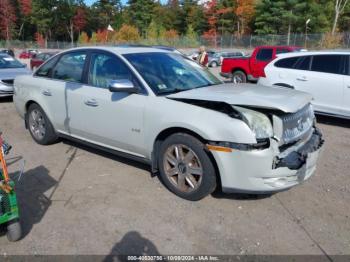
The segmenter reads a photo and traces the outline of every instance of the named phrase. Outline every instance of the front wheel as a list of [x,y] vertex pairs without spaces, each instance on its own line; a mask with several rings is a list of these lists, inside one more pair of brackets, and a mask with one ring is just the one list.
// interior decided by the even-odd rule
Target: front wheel
[[158,160],[161,180],[169,190],[182,198],[193,201],[197,201],[205,197],[214,191],[216,187],[216,173],[212,162],[205,150],[205,145],[196,138],[190,135],[183,133],[177,133],[168,137],[161,145]]
[[238,71],[234,71],[232,75],[232,82],[235,84],[246,83],[247,81],[247,77],[245,73],[243,71],[237,70]]

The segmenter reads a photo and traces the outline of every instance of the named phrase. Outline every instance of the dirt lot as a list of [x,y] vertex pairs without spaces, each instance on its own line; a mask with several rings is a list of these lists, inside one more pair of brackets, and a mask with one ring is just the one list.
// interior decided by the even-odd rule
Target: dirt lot
[[326,144],[315,175],[304,184],[287,191],[265,198],[245,195],[216,193],[198,202],[189,202],[181,199],[170,193],[162,186],[157,177],[151,177],[149,167],[70,142],[64,141],[51,146],[40,146],[34,143],[16,112],[13,103],[8,99],[0,99],[0,128],[14,148],[8,159],[10,172],[13,176],[18,175],[23,159],[25,160],[25,172],[17,186],[24,236],[22,240],[16,243],[9,243],[5,236],[0,237],[0,254],[131,254],[224,254],[350,254],[350,121],[321,117],[318,124],[325,136]]

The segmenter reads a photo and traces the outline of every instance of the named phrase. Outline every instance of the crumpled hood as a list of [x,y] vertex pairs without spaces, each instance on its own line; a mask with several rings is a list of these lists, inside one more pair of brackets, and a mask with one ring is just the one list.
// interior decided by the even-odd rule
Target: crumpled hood
[[268,87],[260,85],[246,84],[235,85],[231,84],[222,84],[213,86],[189,90],[166,96],[173,99],[190,99],[207,101],[224,102],[231,105],[255,107],[259,108],[274,109],[280,110],[287,113],[292,113],[297,111],[312,101],[312,96],[307,93],[287,88],[272,87]]
[[12,68],[10,69],[0,69],[0,80],[3,79],[14,79],[16,76],[21,75],[31,74],[31,71],[29,69],[25,68]]

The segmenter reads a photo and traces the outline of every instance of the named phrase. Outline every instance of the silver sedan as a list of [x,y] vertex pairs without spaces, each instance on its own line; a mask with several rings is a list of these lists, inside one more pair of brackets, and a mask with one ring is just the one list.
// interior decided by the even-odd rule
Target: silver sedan
[[26,66],[11,56],[3,53],[0,53],[0,97],[12,96],[13,94],[13,86],[14,80],[16,76],[26,74],[30,74],[30,72],[26,67]]
[[267,193],[283,190],[301,183],[314,173],[320,149],[323,143],[322,135],[315,126],[315,118],[310,104],[311,96],[303,92],[250,85],[238,85],[224,84],[206,70],[193,61],[173,52],[161,49],[142,47],[92,47],[68,50],[55,56],[42,65],[32,76],[21,76],[16,78],[14,101],[19,114],[24,118],[25,124],[34,140],[40,144],[54,143],[60,137],[66,137],[131,158],[148,163],[152,166],[152,172],[157,174],[169,190],[181,197],[190,200],[198,200],[206,196],[219,187],[225,192],[244,192]]

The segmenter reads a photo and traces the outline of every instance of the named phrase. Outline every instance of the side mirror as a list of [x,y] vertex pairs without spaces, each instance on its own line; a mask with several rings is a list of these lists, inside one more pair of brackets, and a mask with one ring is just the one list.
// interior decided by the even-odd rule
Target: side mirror
[[110,93],[111,92],[119,92],[134,93],[138,93],[138,90],[130,80],[126,79],[123,79],[119,80],[114,80],[110,81],[109,86]]

